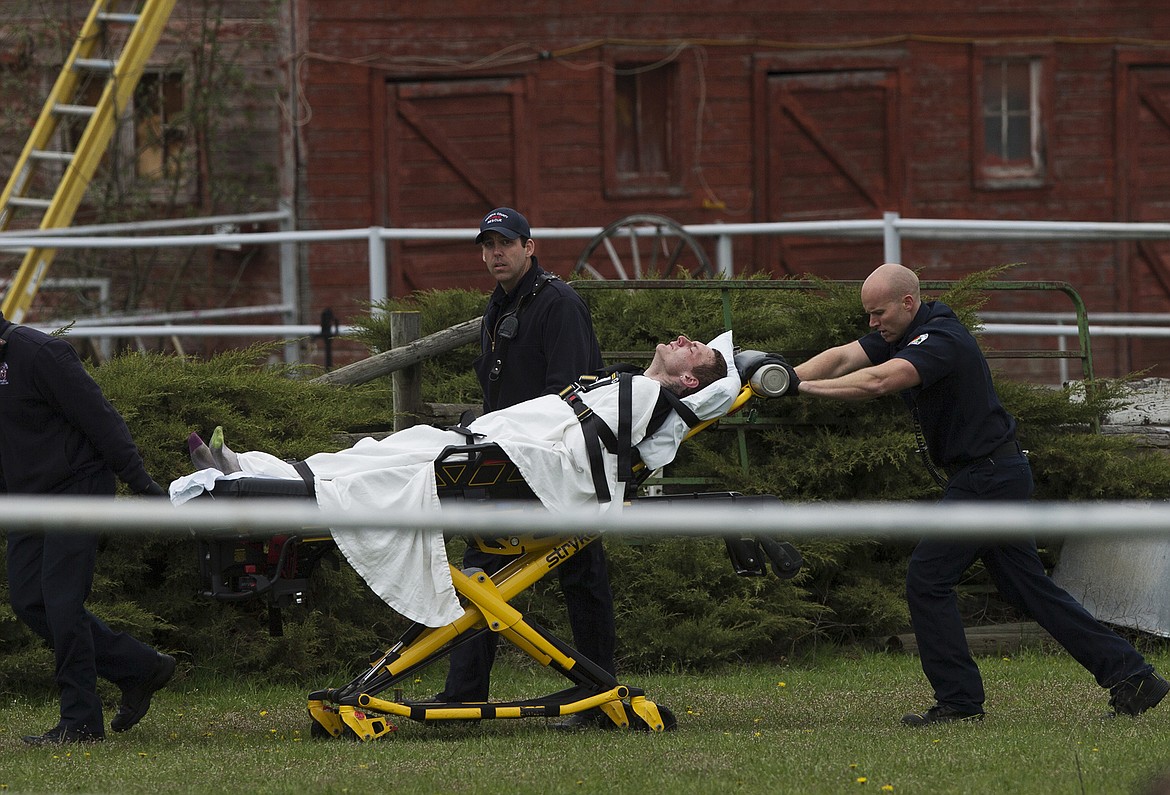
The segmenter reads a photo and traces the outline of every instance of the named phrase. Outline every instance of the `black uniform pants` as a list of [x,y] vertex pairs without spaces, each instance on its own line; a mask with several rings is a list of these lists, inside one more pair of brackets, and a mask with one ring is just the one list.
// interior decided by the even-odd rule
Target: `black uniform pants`
[[[604,546],[598,538],[557,567],[576,649],[589,659],[611,674],[616,674],[615,656],[616,636],[613,601]],[[486,632],[458,646],[451,654],[449,671],[444,690],[440,697],[443,701],[475,702],[488,700],[491,668],[494,662],[498,639],[497,633]],[[514,558],[510,556],[488,554],[469,546],[463,557],[463,568],[477,567],[492,575]]]
[[[907,599],[923,670],[933,688],[936,702],[970,712],[981,712],[985,696],[981,675],[967,644],[955,589],[963,574],[977,560],[982,560],[1003,599],[1036,621],[1106,688],[1130,676],[1153,669],[1132,645],[1100,623],[1047,575],[1033,540],[1008,541],[923,539],[913,551],[907,575]],[[989,500],[1027,500],[1034,488],[1028,459],[1021,454],[1007,458],[981,461],[955,474],[949,482],[942,501]]]
[[[7,540],[7,571],[11,605],[18,618],[50,645],[55,655],[55,678],[60,694],[60,722],[64,727],[104,734],[103,709],[95,688],[98,675],[123,688],[148,676],[156,662],[156,651],[126,633],[114,631],[84,607],[92,586],[98,543],[95,534],[9,532]],[[88,494],[113,494],[114,479],[100,476],[71,487],[67,493]]]

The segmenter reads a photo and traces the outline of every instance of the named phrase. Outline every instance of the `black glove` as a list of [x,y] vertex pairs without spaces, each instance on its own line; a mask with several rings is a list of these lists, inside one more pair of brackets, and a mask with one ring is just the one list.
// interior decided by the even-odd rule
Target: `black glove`
[[785,361],[780,364],[788,374],[789,382],[786,390],[783,396],[798,396],[800,392],[798,388],[801,380],[792,366]]
[[735,353],[735,365],[743,382],[751,384],[754,392],[758,395],[769,397],[789,396],[797,394],[797,387],[800,381],[793,369],[782,355],[752,350],[743,350]]
[[139,496],[160,497],[169,497],[168,492],[152,479],[146,488],[139,492]]

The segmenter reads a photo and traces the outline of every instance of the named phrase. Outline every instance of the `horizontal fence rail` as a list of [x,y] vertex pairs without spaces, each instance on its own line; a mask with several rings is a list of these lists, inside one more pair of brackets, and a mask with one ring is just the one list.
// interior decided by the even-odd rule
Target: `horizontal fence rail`
[[445,506],[439,511],[397,512],[391,521],[383,511],[354,509],[326,516],[309,500],[270,499],[232,500],[197,499],[176,507],[159,498],[112,498],[54,496],[50,501],[41,496],[0,496],[6,530],[85,532],[185,537],[294,532],[294,528],[352,528],[395,533],[397,528],[419,528],[449,531],[452,535],[581,532],[666,536],[735,536],[765,533],[783,538],[880,537],[911,539],[923,536],[962,538],[1002,539],[1041,536],[1090,537],[1170,537],[1170,502],[1065,502],[977,503],[941,507],[928,502],[793,503],[767,499],[707,506],[693,499],[674,505],[637,505],[622,511],[579,510],[553,514],[527,503],[495,503],[491,511],[479,506]]
[[[246,330],[239,323],[222,328],[209,325],[158,328],[157,324],[136,326],[112,316],[105,324],[100,317],[85,320],[99,330],[82,333],[76,326],[72,333],[85,337],[204,336],[253,336],[289,339],[311,335],[310,327],[293,323],[297,303],[297,246],[359,240],[367,240],[369,301],[376,305],[388,299],[388,266],[386,244],[392,241],[472,241],[478,228],[399,228],[375,227],[329,230],[295,230],[292,214],[286,209],[268,213],[88,226],[70,229],[38,231],[16,230],[0,233],[0,251],[18,252],[29,247],[64,249],[97,249],[263,245],[279,245],[285,326],[255,326]],[[884,261],[900,262],[902,239],[977,241],[1101,241],[1170,240],[1170,223],[1148,223],[905,218],[888,211],[881,218],[784,222],[691,224],[680,227],[690,235],[715,239],[716,271],[722,277],[734,277],[732,238],[743,236],[791,236],[882,240]],[[1059,323],[1045,324],[1019,318],[1017,323],[987,322],[981,332],[988,335],[1064,337],[1066,332]],[[1147,324],[1135,317],[1122,325],[1092,325],[1090,333],[1104,337],[1167,337],[1170,331]],[[606,229],[599,227],[535,228],[532,235],[541,239],[591,239]],[[207,225],[218,230],[209,234],[174,234],[145,236],[140,233]],[[240,223],[277,222],[283,229],[269,232],[235,232]],[[650,226],[625,229],[622,234],[654,236],[658,229]],[[296,346],[286,345],[286,358],[297,358]],[[341,337],[350,332],[348,327],[338,330]]]

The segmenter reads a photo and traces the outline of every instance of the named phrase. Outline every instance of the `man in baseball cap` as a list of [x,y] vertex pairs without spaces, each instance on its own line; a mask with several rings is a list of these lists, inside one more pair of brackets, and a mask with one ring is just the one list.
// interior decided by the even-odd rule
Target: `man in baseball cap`
[[[513,208],[499,207],[483,216],[476,241],[486,266],[496,285],[487,304],[481,327],[481,354],[473,364],[484,394],[484,413],[506,408],[543,395],[556,394],[584,374],[595,372],[604,365],[587,305],[570,286],[539,266],[528,220]],[[600,541],[594,541],[557,568],[577,650],[611,674],[616,671],[615,654],[616,635],[613,600],[604,548]],[[498,634],[489,632],[461,644],[452,651],[445,689],[434,697],[438,702],[487,702]],[[464,553],[463,565],[494,573],[509,561],[509,556],[487,554],[472,546]],[[598,710],[574,714],[555,727],[566,729],[589,728],[612,722]]]
[[479,234],[475,242],[481,245],[487,232],[497,232],[509,240],[519,239],[526,240],[531,236],[529,223],[523,215],[512,208],[500,207],[489,212],[481,221]]

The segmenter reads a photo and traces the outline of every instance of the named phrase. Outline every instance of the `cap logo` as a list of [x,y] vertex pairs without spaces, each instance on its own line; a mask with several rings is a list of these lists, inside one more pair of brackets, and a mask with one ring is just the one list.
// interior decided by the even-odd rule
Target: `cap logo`
[[493,223],[509,221],[508,216],[501,213],[494,212],[486,216],[480,225],[485,225]]

